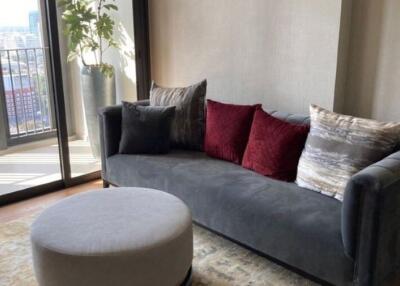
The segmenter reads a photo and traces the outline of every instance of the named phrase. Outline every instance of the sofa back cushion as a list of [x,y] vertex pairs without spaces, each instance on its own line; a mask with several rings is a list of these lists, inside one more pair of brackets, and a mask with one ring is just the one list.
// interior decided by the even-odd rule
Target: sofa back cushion
[[205,145],[205,151],[207,155],[220,159],[240,164],[247,144],[255,109],[261,105],[239,105],[227,104],[209,100],[207,100],[207,111]]
[[205,80],[201,82],[187,87],[168,88],[159,86],[153,82],[150,93],[150,106],[175,106],[176,108],[171,129],[171,143],[173,147],[194,150],[203,150],[205,123],[205,99],[206,95],[207,81]]
[[310,125],[310,119],[309,115],[295,114],[280,111],[272,110],[267,110],[269,109],[265,110],[271,115],[276,118],[280,119],[293,124],[297,124]]
[[385,157],[394,151],[400,140],[400,123],[388,122],[390,123],[384,123],[373,120],[359,118],[338,114],[324,109],[314,105],[310,106],[311,124],[311,129],[306,144],[305,148],[300,159],[296,181],[299,186],[323,193],[339,200],[343,200],[344,191],[347,183],[351,176],[361,170]]
[[248,143],[243,158],[242,166],[255,171],[263,175],[271,177],[275,179],[286,181],[294,181],[296,177],[298,162],[306,141],[309,130],[309,125],[305,125],[293,124],[279,119],[272,116],[261,109],[257,109],[255,113],[250,134]]

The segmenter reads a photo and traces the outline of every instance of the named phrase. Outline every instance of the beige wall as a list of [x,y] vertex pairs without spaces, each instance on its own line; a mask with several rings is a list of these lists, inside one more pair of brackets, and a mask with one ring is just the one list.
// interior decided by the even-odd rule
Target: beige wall
[[[382,120],[400,120],[400,94],[400,35],[397,30],[400,25],[400,0],[354,0],[351,8],[351,1],[317,0],[200,0],[149,0],[151,39],[152,77],[161,84],[173,86],[190,84],[207,77],[209,81],[208,97],[229,102],[244,103],[262,102],[266,108],[305,113],[309,103],[313,102],[337,111],[364,117]],[[119,97],[128,100],[136,100],[132,14],[131,1],[118,0],[120,10],[116,16],[120,23],[119,30],[124,37],[123,52],[113,52],[108,58],[117,68],[117,90]],[[66,77],[69,85],[66,95],[70,97],[71,120],[78,133],[84,135],[81,99],[79,92],[79,66],[70,64]]]
[[266,107],[292,112],[307,112],[309,103],[315,103],[327,108],[334,109],[335,86],[342,1],[333,0],[194,0],[149,0],[150,9],[152,76],[160,85],[181,86],[196,82],[204,78],[208,79],[208,98],[237,103],[252,103],[261,102]]
[[400,23],[400,0],[354,0],[353,15],[350,49],[350,56],[346,89],[345,108],[345,112],[359,116],[381,120],[400,120],[400,35],[399,31]]
[[[119,41],[121,49],[119,50],[111,49],[107,51],[104,57],[104,61],[111,64],[115,67],[116,85],[117,102],[122,100],[131,101],[137,100],[136,89],[135,49],[134,44],[133,14],[132,5],[132,1],[120,0],[115,0],[120,10],[112,15],[116,23],[116,39]],[[68,127],[70,135],[75,135],[79,138],[86,139],[87,135],[86,124],[81,124],[85,121],[84,114],[84,110],[80,88],[80,68],[81,62],[78,60],[64,65],[63,69],[64,85],[64,90],[66,105]],[[67,49],[66,37],[61,37],[60,43],[62,58],[62,63],[66,63]],[[62,31],[60,26],[60,32]]]

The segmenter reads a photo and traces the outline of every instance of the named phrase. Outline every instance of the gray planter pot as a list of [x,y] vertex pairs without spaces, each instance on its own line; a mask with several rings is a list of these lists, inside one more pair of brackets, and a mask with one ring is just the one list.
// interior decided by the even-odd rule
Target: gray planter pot
[[100,141],[98,121],[98,110],[104,107],[116,104],[115,77],[107,77],[103,75],[98,67],[88,66],[84,66],[81,70],[81,93],[83,98],[84,108],[88,134],[92,152],[95,158],[100,158]]

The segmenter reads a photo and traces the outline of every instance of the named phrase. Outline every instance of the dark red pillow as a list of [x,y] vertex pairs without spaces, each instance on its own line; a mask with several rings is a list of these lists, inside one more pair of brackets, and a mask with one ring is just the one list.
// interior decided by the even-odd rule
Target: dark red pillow
[[263,175],[271,177],[279,180],[288,181],[295,181],[297,170],[297,166],[309,132],[309,125],[296,125],[276,118],[265,112],[261,109],[258,109],[255,114],[248,142],[243,159],[242,166],[255,171]]
[[207,100],[206,132],[205,139],[205,153],[210,156],[240,164],[245,150],[248,139],[255,110],[261,105],[237,105],[220,103],[211,100]]

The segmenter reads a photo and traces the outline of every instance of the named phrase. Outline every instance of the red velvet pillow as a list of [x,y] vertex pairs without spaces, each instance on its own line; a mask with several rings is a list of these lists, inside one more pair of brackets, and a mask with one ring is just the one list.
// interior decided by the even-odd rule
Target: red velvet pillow
[[204,148],[207,155],[240,164],[245,150],[248,139],[255,110],[261,105],[255,105],[251,106],[247,105],[237,105],[220,103],[211,100],[207,100],[206,132],[205,139],[205,144]]
[[297,166],[309,132],[309,126],[292,124],[274,117],[265,112],[261,109],[258,109],[255,114],[249,138],[248,144],[245,151],[242,164],[243,167],[253,170],[263,175],[271,177],[279,180],[288,181],[295,181],[297,170]]

